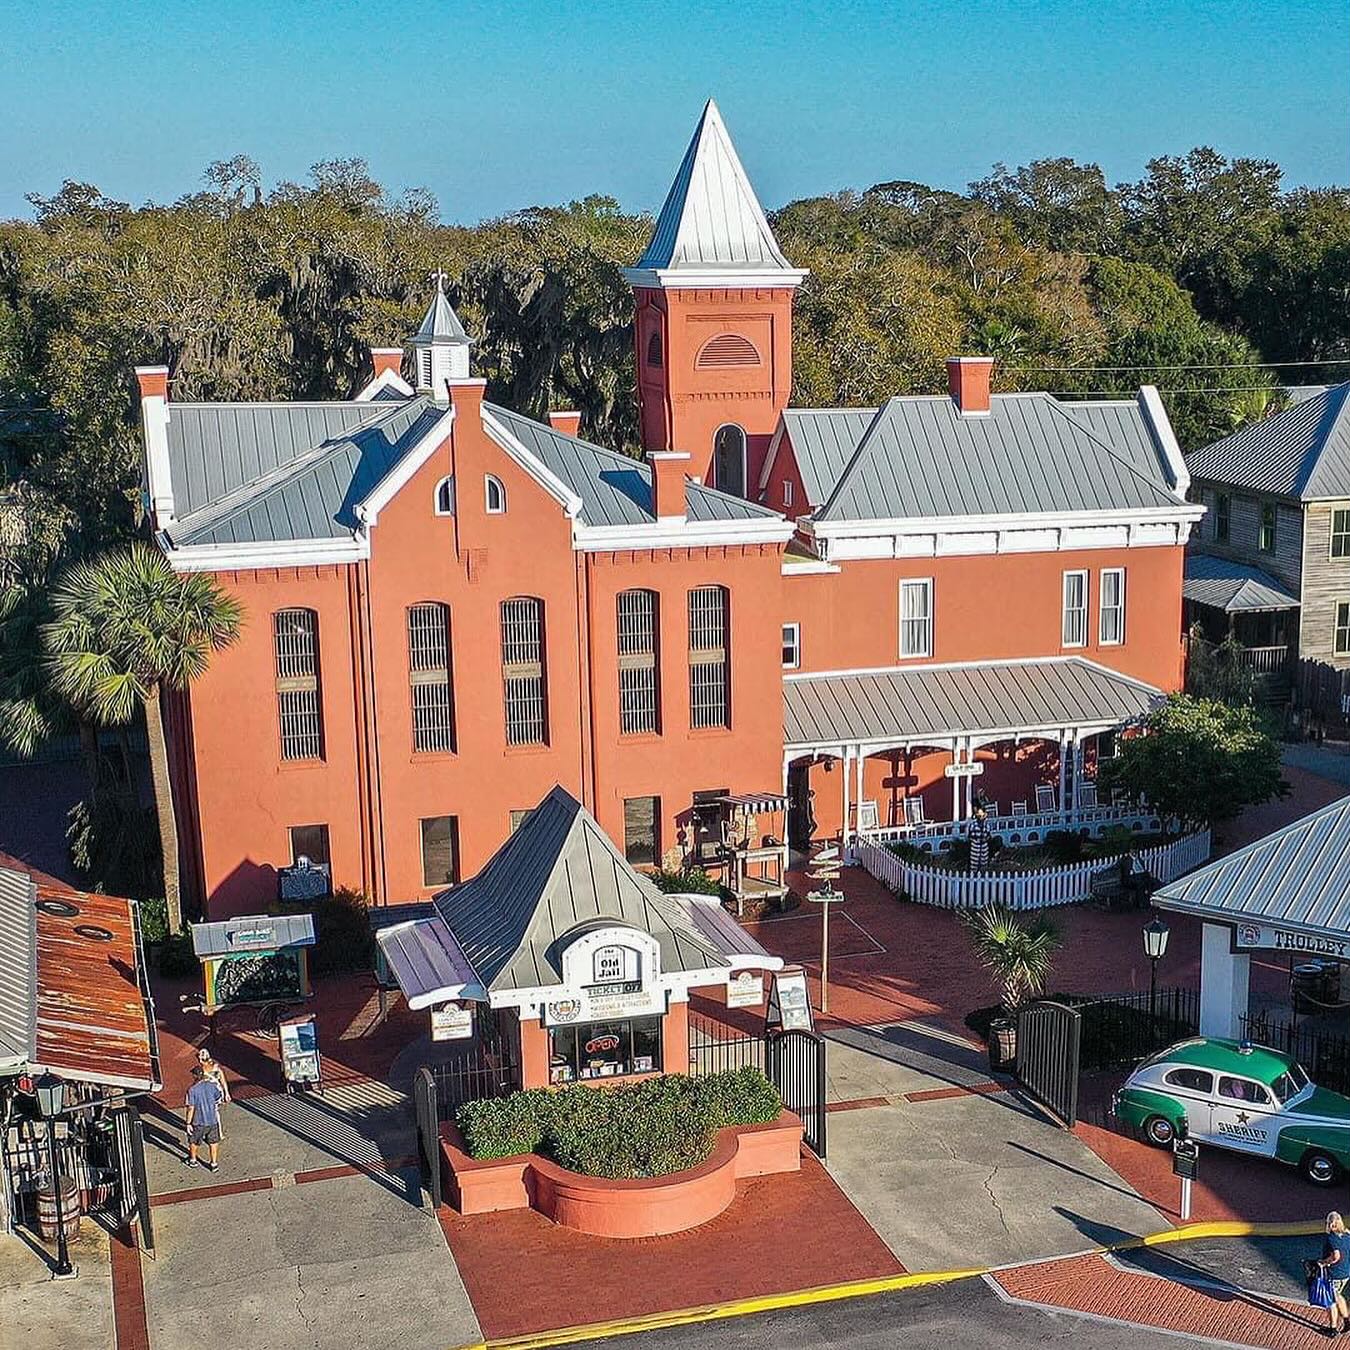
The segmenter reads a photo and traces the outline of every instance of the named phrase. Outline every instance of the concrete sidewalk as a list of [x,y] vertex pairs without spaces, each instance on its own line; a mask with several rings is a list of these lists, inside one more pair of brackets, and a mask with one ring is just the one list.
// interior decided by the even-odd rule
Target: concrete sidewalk
[[47,1260],[26,1235],[0,1240],[0,1346],[12,1350],[111,1350],[114,1343],[114,1310],[108,1234],[87,1218],[82,1222],[80,1236],[70,1244],[70,1257],[80,1272],[75,1280],[52,1281]]

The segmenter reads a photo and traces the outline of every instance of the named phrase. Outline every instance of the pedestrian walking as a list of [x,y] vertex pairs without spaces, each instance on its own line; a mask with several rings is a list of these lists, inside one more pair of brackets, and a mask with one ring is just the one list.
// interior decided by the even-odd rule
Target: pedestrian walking
[[1328,1309],[1329,1317],[1328,1336],[1333,1337],[1350,1329],[1350,1310],[1345,1297],[1346,1286],[1350,1279],[1350,1234],[1347,1230],[1341,1214],[1332,1210],[1326,1217],[1326,1234],[1322,1258],[1319,1263],[1331,1282],[1333,1301]]
[[[224,1071],[205,1045],[198,1050],[198,1062],[203,1071],[204,1078],[210,1082],[214,1082],[220,1091],[221,1099],[221,1107],[232,1100]],[[223,1140],[223,1125],[224,1113],[221,1109],[219,1125],[220,1136]]]
[[186,1097],[187,1144],[188,1150],[187,1166],[192,1167],[199,1165],[198,1150],[204,1144],[208,1150],[207,1171],[217,1171],[220,1136],[220,1116],[221,1090],[214,1081],[208,1080],[200,1063],[193,1067],[193,1080]]

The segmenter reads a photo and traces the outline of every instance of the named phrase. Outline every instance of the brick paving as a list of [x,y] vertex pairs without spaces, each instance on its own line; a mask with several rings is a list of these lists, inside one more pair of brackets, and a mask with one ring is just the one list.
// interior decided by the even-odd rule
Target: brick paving
[[150,1346],[140,1252],[134,1236],[125,1229],[112,1237],[110,1245],[111,1276],[116,1350],[150,1350]]
[[991,1277],[1008,1296],[1039,1306],[1093,1315],[1149,1328],[1242,1345],[1300,1350],[1325,1343],[1326,1315],[1317,1309],[1232,1288],[1197,1287],[1149,1275],[1126,1272],[1099,1255],[1089,1255],[1000,1271]]

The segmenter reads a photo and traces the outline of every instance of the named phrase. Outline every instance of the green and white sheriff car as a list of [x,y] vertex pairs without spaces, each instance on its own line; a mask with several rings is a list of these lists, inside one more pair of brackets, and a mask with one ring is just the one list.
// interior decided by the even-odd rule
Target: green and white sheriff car
[[1193,1038],[1174,1045],[1141,1064],[1112,1098],[1116,1118],[1139,1130],[1156,1146],[1170,1147],[1184,1116],[1192,1138],[1207,1144],[1277,1160],[1296,1166],[1311,1183],[1332,1186],[1350,1169],[1350,1098],[1312,1084],[1297,1061],[1272,1049],[1224,1039]]

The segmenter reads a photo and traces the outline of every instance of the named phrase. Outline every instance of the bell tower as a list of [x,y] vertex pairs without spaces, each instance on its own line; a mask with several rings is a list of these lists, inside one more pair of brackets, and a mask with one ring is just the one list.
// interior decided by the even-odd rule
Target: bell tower
[[791,392],[793,293],[807,273],[790,265],[780,250],[713,101],[708,101],[662,209],[645,253],[625,275],[635,293],[635,345],[643,449],[688,453],[691,474],[734,495],[753,498],[767,448]]

